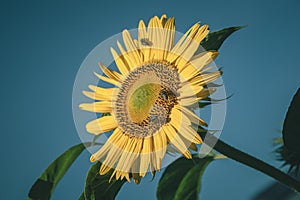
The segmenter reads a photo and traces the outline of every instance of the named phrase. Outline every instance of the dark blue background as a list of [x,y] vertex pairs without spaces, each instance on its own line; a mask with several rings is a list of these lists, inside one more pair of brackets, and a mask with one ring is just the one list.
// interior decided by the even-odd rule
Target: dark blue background
[[[184,32],[193,24],[198,21],[209,24],[213,31],[229,26],[240,25],[248,25],[248,27],[234,34],[223,45],[216,63],[225,70],[223,78],[228,94],[235,93],[228,103],[228,109],[225,127],[221,139],[274,165],[280,166],[273,153],[272,139],[278,137],[289,102],[300,84],[299,74],[300,68],[298,61],[299,57],[300,33],[299,22],[300,16],[298,0],[258,1],[161,1],[157,0],[147,1],[77,1],[18,1],[1,1],[0,10],[1,32],[0,42],[1,54],[1,134],[2,138],[0,171],[1,199],[25,199],[32,184],[48,164],[67,148],[80,142],[73,123],[71,102],[73,83],[79,66],[88,53],[100,42],[126,28],[135,28],[140,19],[148,20],[151,16],[165,13],[169,16],[175,16],[177,30]],[[212,163],[204,174],[202,191],[200,195],[202,199],[249,199],[273,179],[231,160],[220,160]],[[59,184],[52,199],[76,199],[82,191],[86,172],[89,166],[89,153],[85,152],[71,168]],[[153,183],[148,175],[140,185],[126,184],[119,193],[118,199],[155,199],[155,187],[162,173],[158,173]]]

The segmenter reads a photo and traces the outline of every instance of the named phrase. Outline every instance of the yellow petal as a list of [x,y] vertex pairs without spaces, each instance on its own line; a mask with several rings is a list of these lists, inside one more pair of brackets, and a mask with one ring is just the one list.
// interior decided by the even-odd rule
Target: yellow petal
[[[131,169],[132,177],[135,179],[140,178],[140,155],[135,159],[135,160],[133,164],[132,165]],[[141,143],[142,145],[143,141],[141,141]]]
[[182,48],[182,44],[184,44],[184,42],[187,38],[188,36],[191,32],[193,30],[199,26],[199,24],[196,24],[192,27],[183,35],[172,49],[171,51],[176,54],[179,55],[180,55],[183,49]]
[[[106,158],[103,162],[102,165],[104,165],[110,168],[113,168],[115,164],[118,160],[120,156],[121,155],[119,151],[116,150],[118,149],[113,149],[113,146],[108,153]],[[103,172],[100,168],[100,172],[101,176],[102,174],[106,174],[106,172]]]
[[172,126],[168,125],[164,125],[162,128],[162,129],[165,133],[167,136],[167,137],[171,144],[173,144],[185,157],[190,159],[192,158],[191,154],[187,149],[186,145],[184,143],[177,134],[175,129]]
[[147,38],[147,33],[145,24],[143,20],[141,20],[139,21],[138,30],[138,39],[140,43],[142,41],[140,40]]
[[198,147],[194,144],[196,143],[191,143],[190,147],[189,148],[197,152],[198,151]]
[[[125,149],[129,139],[128,135],[122,134],[122,137],[120,138],[111,145],[111,148],[103,162],[103,164],[112,168],[116,168],[116,169],[113,173],[110,179],[111,180],[115,174],[117,174],[116,179],[118,180],[119,178],[123,179],[124,177],[126,178],[128,182],[130,182],[129,175],[127,172],[123,172],[119,170],[115,167],[115,164],[119,161],[122,154],[123,154],[124,150]],[[101,169],[100,172],[101,174]]]
[[98,135],[105,132],[115,129],[117,126],[117,124],[113,116],[103,116],[103,117],[96,119],[87,123],[86,126],[87,131],[96,135]]
[[199,44],[200,44],[202,40],[206,37],[209,32],[208,25],[204,24],[206,25],[201,26],[198,30],[194,37],[193,36],[193,40],[197,42]]
[[180,95],[180,99],[188,97],[196,97],[196,94],[200,92],[203,88],[203,86],[194,85],[188,84],[184,84],[178,91],[178,92]]
[[121,83],[113,79],[107,78],[109,77],[105,77],[100,75],[95,72],[93,73],[100,79],[106,82],[114,85],[118,87],[121,87]]
[[105,75],[109,76],[108,77],[117,81],[121,81],[122,77],[122,75],[115,71],[109,69],[101,63],[99,61],[98,64]]
[[179,99],[179,103],[180,105],[188,107],[198,103],[201,98],[192,97],[189,97],[185,98]]
[[190,84],[195,85],[201,86],[206,85],[211,82],[212,82],[217,79],[221,76],[221,71],[215,71],[217,72],[212,72],[204,74],[202,74],[193,78],[189,81]]
[[130,182],[129,173],[127,172],[123,172],[121,176],[121,180],[122,179],[125,177],[128,182]]
[[117,170],[114,170],[109,180],[109,182],[110,184],[112,179],[113,179],[116,174]]
[[118,170],[116,170],[116,180],[119,180],[121,175],[122,175],[122,172]]
[[218,55],[218,51],[210,50],[212,51],[208,51],[201,53],[198,54],[193,57],[190,62],[196,69],[198,71],[202,70],[204,67],[208,65],[215,60]]
[[144,177],[148,169],[150,162],[150,155],[152,151],[151,146],[151,142],[150,144],[151,137],[146,137],[148,138],[144,138],[143,142],[143,146],[141,151],[140,160],[140,174],[143,178]]
[[130,63],[130,60],[125,59],[126,52],[124,51],[121,46],[121,43],[120,45],[118,41],[117,43],[118,45],[122,50],[121,51],[121,56],[119,56],[117,52],[112,48],[110,48],[112,55],[119,70],[123,75],[127,75],[128,71],[129,73],[130,65],[132,65],[132,63]]
[[164,157],[168,143],[167,145],[167,138],[164,132],[160,129],[158,132],[153,135],[154,145],[154,152],[156,152],[158,156],[158,158],[162,159]]
[[160,22],[164,28],[165,25],[167,20],[167,15],[165,14],[163,14],[160,19]]
[[175,32],[174,18],[173,17],[168,19],[165,25],[164,32],[164,44],[163,49],[165,50],[164,59],[167,59],[168,55],[168,52],[171,51],[172,48],[174,44]]
[[122,172],[129,172],[135,160],[139,154],[137,153],[139,152],[142,145],[141,144],[143,143],[139,142],[141,139],[133,137],[131,139],[130,137],[125,147],[118,163],[116,169]]
[[[183,55],[184,52],[189,46],[193,40],[194,35],[196,34],[198,29],[201,26],[199,25],[201,24],[197,23],[189,29],[180,39],[171,51],[173,53],[176,55],[178,59],[176,62],[176,66],[180,67],[184,66],[188,59],[185,58],[185,55]],[[173,62],[176,60],[171,61],[168,56],[168,60],[171,62]],[[193,56],[193,55],[194,54],[190,55]]]
[[193,28],[188,36],[182,45],[180,49],[180,59],[177,60],[175,64],[179,68],[186,65],[187,62],[192,58],[199,47],[201,41],[206,35],[203,38],[203,29],[208,28],[206,24],[206,26],[199,27],[201,26],[198,24],[196,24]]
[[134,43],[132,38],[128,30],[124,30],[122,33],[123,38],[125,46],[126,46],[127,52],[127,56],[130,56],[133,63],[131,64],[134,66],[140,66],[142,63],[143,62],[135,44]]
[[198,133],[190,126],[184,126],[180,132],[179,132],[181,136],[182,136],[189,141],[197,144],[201,144],[202,142],[202,140]]
[[102,102],[98,102],[88,103],[80,104],[80,109],[92,112],[101,113],[108,113],[112,112],[112,103],[107,101],[100,101]]
[[163,44],[163,40],[162,42],[163,34],[163,27],[161,23],[159,18],[156,16],[152,18],[151,18],[148,25],[148,31],[149,41],[153,42],[150,50],[150,54],[149,57],[155,59],[159,59],[159,60],[163,59],[163,50],[162,52]]
[[158,47],[160,43],[160,40],[162,35],[160,34],[163,27],[161,23],[160,22],[159,18],[156,16],[152,18],[151,18],[148,25],[148,30],[149,40],[153,42],[154,47]]
[[128,156],[126,157],[130,157],[131,155],[131,159],[127,159],[130,161],[128,162],[126,162],[124,167],[125,167],[126,170],[124,170],[129,172],[130,168],[132,168],[133,165],[135,160],[139,157],[142,147],[143,143],[143,139],[141,138],[134,138],[134,144],[132,148],[130,149],[133,151],[128,151]]
[[99,93],[84,91],[82,93],[89,98],[96,100],[101,100],[112,101],[112,96],[110,96],[104,93],[99,94],[101,93]]
[[122,137],[118,138],[120,139],[116,141],[111,145],[111,148],[109,152],[106,157],[107,158],[103,161],[103,165],[104,164],[112,168],[115,168],[115,163],[117,163],[121,156],[123,152],[123,150],[128,142],[129,138],[129,136],[125,134],[122,134]]
[[207,52],[201,53],[196,56],[194,56],[190,62],[186,65],[181,65],[177,66],[178,68],[178,70],[182,76],[184,76],[186,80],[189,80],[194,77],[200,74],[200,73],[204,73],[201,70],[208,65],[215,59],[218,54],[218,52],[214,51],[209,51]]
[[112,135],[111,135],[103,146],[95,153],[90,157],[90,161],[93,162],[94,162],[101,159],[111,148],[112,145],[117,141],[121,139],[123,135],[122,131],[118,128],[116,128]]
[[176,104],[175,108],[181,110],[185,115],[186,116],[187,116],[192,123],[196,124],[200,124],[206,126],[207,126],[207,123],[199,117],[193,112],[189,109],[183,106],[177,105]]
[[103,175],[109,172],[111,168],[111,167],[108,166],[104,164],[102,164],[99,171],[100,175]]
[[150,136],[149,138],[150,150],[151,148],[152,152],[150,152],[150,171],[152,174],[153,176],[153,172],[156,171],[160,171],[161,161],[161,157],[160,159],[157,150],[156,152],[155,146],[155,142],[153,136]]
[[204,99],[213,94],[216,90],[216,88],[207,88],[209,89],[204,89],[200,91],[200,92],[196,94],[197,97],[201,99]]
[[184,137],[191,142],[194,142],[198,144],[202,143],[202,141],[200,137],[196,131],[190,126],[190,122],[187,116],[183,114],[179,109],[178,111],[178,107],[174,107],[172,110],[171,116],[170,117],[171,119],[170,124],[177,130],[178,134],[179,134]]
[[141,47],[140,49],[143,53],[143,58],[144,62],[149,62],[150,60],[150,47],[143,41],[148,41],[148,40],[152,43],[149,39],[149,38],[144,21],[142,20],[140,20],[138,27],[138,38],[139,46]]
[[179,110],[177,105],[175,105],[175,106],[172,110],[170,116],[170,118],[172,123],[176,123],[176,126],[174,127],[179,127],[183,125],[191,125],[191,121]]
[[96,93],[101,94],[103,93],[107,95],[108,96],[112,96],[115,91],[116,93],[117,88],[102,88],[98,86],[92,85],[90,85],[87,87]]
[[152,149],[151,153],[150,154],[150,171],[152,175],[154,175],[154,171],[157,171],[155,170],[159,171],[159,167],[157,165],[156,153],[154,149],[154,141],[152,136],[148,137],[150,138],[149,143],[150,141],[150,149]]

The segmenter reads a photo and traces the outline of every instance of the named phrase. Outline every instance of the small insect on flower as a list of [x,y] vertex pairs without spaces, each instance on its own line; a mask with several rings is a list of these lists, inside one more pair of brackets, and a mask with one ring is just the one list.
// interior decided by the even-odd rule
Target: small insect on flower
[[155,122],[158,118],[158,116],[156,115],[150,115],[150,121]]
[[143,38],[140,40],[142,45],[147,46],[151,46],[154,44],[147,38]]
[[160,91],[162,98],[167,99],[168,99],[168,95],[167,91],[163,90],[161,90],[161,93]]
[[194,128],[208,125],[195,112],[195,107],[201,99],[207,99],[212,89],[205,86],[222,76],[220,71],[208,72],[207,68],[218,55],[218,51],[197,52],[201,42],[209,33],[208,26],[197,23],[188,30],[176,44],[175,39],[175,29],[174,18],[164,15],[160,18],[156,16],[149,21],[147,28],[143,20],[139,22],[137,39],[133,38],[127,29],[122,32],[125,48],[118,42],[119,53],[111,47],[111,52],[116,64],[118,71],[110,69],[100,63],[100,67],[105,76],[94,73],[98,78],[112,85],[109,89],[92,85],[88,87],[93,91],[83,91],[85,95],[93,100],[93,102],[81,104],[80,109],[96,113],[109,113],[109,115],[96,118],[86,124],[86,130],[90,133],[97,135],[112,131],[112,133],[100,150],[93,154],[90,159],[93,162],[101,160],[100,175],[105,174],[114,169],[111,178],[122,179],[126,178],[129,182],[132,176],[135,183],[139,183],[141,178],[149,171],[153,174],[161,169],[162,161],[170,146],[174,147],[176,151],[189,159],[193,158],[189,149],[195,149],[196,144],[202,144],[202,139]]

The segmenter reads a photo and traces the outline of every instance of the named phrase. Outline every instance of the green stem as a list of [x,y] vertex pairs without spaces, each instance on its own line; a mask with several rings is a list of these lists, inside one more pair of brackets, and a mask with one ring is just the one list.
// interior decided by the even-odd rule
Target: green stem
[[300,182],[294,178],[274,167],[254,157],[235,148],[229,145],[210,134],[207,134],[205,138],[205,143],[216,150],[217,151],[230,158],[241,163],[257,170],[263,173],[292,188],[298,192],[300,192]]

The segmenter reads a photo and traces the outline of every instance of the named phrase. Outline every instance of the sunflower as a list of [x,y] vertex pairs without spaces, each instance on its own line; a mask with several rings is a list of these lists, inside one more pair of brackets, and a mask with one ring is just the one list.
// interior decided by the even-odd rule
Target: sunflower
[[98,64],[105,75],[94,74],[101,80],[111,84],[112,88],[104,88],[89,84],[90,91],[83,91],[84,95],[94,100],[94,102],[81,104],[80,108],[87,111],[106,114],[86,124],[86,130],[90,133],[97,135],[111,131],[112,133],[102,147],[90,157],[91,163],[101,160],[100,175],[105,174],[114,169],[111,178],[121,179],[125,178],[130,181],[131,174],[136,184],[148,172],[160,171],[162,160],[170,147],[189,159],[193,157],[189,149],[197,151],[197,144],[201,144],[202,140],[196,130],[198,125],[208,126],[195,112],[195,106],[199,101],[208,97],[215,88],[208,88],[207,84],[217,79],[221,75],[220,71],[211,71],[212,67],[210,65],[217,55],[217,51],[204,51],[196,53],[200,46],[201,41],[206,37],[209,32],[208,26],[197,23],[193,26],[175,44],[175,26],[173,17],[169,18],[164,14],[160,18],[156,16],[150,19],[147,28],[143,20],[139,22],[137,39],[133,39],[128,30],[122,31],[123,45],[117,41],[119,53],[111,47],[111,52],[118,70],[112,70],[100,63]]

